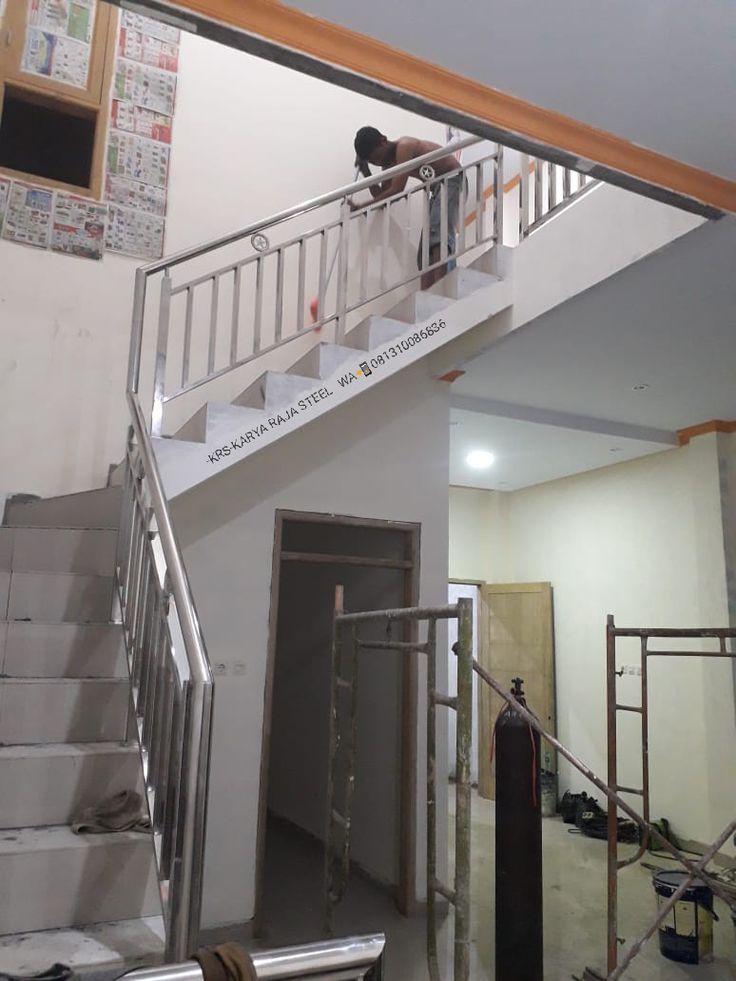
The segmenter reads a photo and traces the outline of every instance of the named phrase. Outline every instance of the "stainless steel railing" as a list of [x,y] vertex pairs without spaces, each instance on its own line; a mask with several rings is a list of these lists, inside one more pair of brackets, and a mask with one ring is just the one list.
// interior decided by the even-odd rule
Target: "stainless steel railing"
[[[132,717],[141,747],[167,931],[167,958],[180,960],[195,950],[200,918],[213,685],[206,649],[149,436],[161,434],[165,404],[272,350],[325,325],[334,325],[334,340],[343,341],[350,320],[365,316],[367,305],[449,262],[449,181],[459,180],[459,221],[452,259],[504,240],[504,211],[510,196],[504,194],[504,155],[502,146],[438,178],[431,167],[438,159],[482,142],[471,136],[377,175],[344,186],[204,244],[180,252],[136,270],[127,388],[130,417],[117,568],[117,587],[132,683]],[[517,203],[519,241],[592,185],[586,178],[543,161],[522,157]],[[423,183],[351,212],[347,201],[375,185],[418,170]],[[150,321],[156,336],[150,423],[146,420],[140,398],[144,333]],[[434,194],[440,201],[440,255],[429,255],[429,201]],[[339,205],[339,213],[315,227],[303,227],[318,211]],[[158,304],[147,303],[150,281],[159,280]],[[336,256],[337,277],[329,279],[328,255]],[[314,296],[314,323],[306,323],[309,296]],[[218,256],[214,269],[209,255]]]
[[[511,211],[504,204],[504,148],[500,146],[449,175],[435,176],[432,164],[443,157],[483,142],[477,137],[465,137],[421,157],[301,203],[241,229],[144,266],[137,271],[128,384],[129,390],[138,391],[146,316],[156,336],[150,432],[161,436],[166,404],[298,338],[329,325],[335,329],[330,338],[341,344],[350,325],[368,313],[368,305],[413,283],[424,273],[448,264],[448,190],[456,175],[461,185],[458,225],[453,260],[495,242],[504,243],[504,212],[518,211],[518,242],[596,183],[569,169],[521,154],[519,162],[518,196]],[[422,183],[352,213],[348,205],[355,194],[412,172],[422,174]],[[433,260],[427,246],[431,197],[440,198],[441,254]],[[155,279],[158,293],[153,311],[146,296]],[[337,276],[330,278],[330,257],[336,261]],[[318,213],[323,221],[311,224]]]
[[589,190],[600,183],[583,173],[543,160],[520,154],[519,169],[520,178],[518,199],[519,239],[521,241]]
[[183,959],[196,949],[200,921],[213,689],[213,679],[181,553],[176,538],[147,428],[136,392],[127,393],[131,416],[126,452],[122,510],[116,566],[116,582],[131,682],[131,701],[128,738],[134,728],[140,747],[167,938],[166,958]]
[[[382,933],[319,942],[255,953],[251,955],[257,978],[261,981],[283,981],[287,979],[312,978],[317,981],[333,978],[337,981],[351,981],[361,979],[373,981],[383,981],[383,961],[385,937]],[[190,960],[184,963],[163,965],[159,967],[138,969],[123,975],[126,981],[203,981],[203,973],[198,963]]]

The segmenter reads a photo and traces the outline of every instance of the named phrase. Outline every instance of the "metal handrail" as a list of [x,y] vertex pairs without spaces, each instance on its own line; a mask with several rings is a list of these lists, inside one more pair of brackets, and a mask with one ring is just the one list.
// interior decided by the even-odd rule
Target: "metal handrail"
[[298,217],[332,203],[340,201],[375,185],[412,172],[418,168],[436,161],[472,145],[482,142],[482,138],[473,136],[455,141],[404,163],[395,165],[369,177],[342,186],[330,192],[305,201],[275,214],[267,218],[203,244],[189,248],[141,267],[145,274],[150,275],[179,264],[192,258],[199,257],[224,246],[229,245],[258,233],[264,229],[272,227],[294,217]]
[[[270,950],[250,954],[258,981],[282,981],[318,975],[323,978],[337,972],[340,978],[364,978],[367,972],[372,970],[371,981],[382,981],[383,974],[382,967],[386,936],[382,934],[350,937]],[[137,969],[122,976],[127,981],[203,981],[203,973],[198,963],[190,960],[184,963]]]
[[[205,841],[213,694],[213,677],[186,570],[138,395],[128,391],[127,398],[131,419],[116,573],[123,628],[131,680],[131,701],[141,754],[154,838],[157,869],[166,924],[166,953],[172,960],[187,957],[197,948],[202,902],[202,876]],[[181,633],[186,672],[179,670],[169,624],[173,616]],[[155,538],[160,545],[163,569],[158,568],[152,544]]]

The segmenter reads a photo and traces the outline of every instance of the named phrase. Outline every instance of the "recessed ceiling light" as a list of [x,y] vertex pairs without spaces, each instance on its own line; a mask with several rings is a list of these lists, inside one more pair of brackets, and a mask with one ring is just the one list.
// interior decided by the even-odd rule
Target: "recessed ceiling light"
[[495,458],[493,454],[485,450],[473,450],[466,457],[466,462],[472,469],[487,469],[493,464]]
[[632,391],[643,391],[649,389],[650,385],[647,383],[638,383],[632,386]]

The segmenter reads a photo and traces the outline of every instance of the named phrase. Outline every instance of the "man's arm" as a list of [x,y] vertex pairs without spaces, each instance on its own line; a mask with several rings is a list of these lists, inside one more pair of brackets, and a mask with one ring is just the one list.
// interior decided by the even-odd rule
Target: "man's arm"
[[[391,180],[373,186],[369,189],[375,202],[381,201],[401,192],[405,188],[409,174],[403,174],[395,177]],[[403,139],[398,141],[395,162],[394,166],[406,162],[416,156],[415,150],[417,141],[412,139]],[[351,210],[359,210],[366,205],[357,205],[352,203]],[[370,171],[365,161],[361,161],[366,167],[368,174],[361,169],[361,173],[365,173],[365,176],[370,176]]]

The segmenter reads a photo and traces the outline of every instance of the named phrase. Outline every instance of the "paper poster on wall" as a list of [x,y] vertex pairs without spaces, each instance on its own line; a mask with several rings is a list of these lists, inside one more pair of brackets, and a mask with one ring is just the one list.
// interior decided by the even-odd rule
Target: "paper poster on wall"
[[44,249],[48,247],[53,198],[53,192],[23,182],[13,181],[8,198],[2,235],[4,239]]
[[170,116],[173,114],[176,89],[176,75],[156,68],[123,59],[118,59],[115,76],[114,95],[117,99]]
[[28,73],[53,79],[78,88],[85,88],[87,84],[95,10],[94,0],[30,0],[25,45],[21,66],[22,70]]
[[172,44],[178,44],[180,39],[180,30],[168,24],[124,9],[121,16],[121,29],[128,30],[147,35]]
[[106,246],[108,250],[128,255],[150,259],[160,258],[163,254],[164,219],[111,204],[109,210],[106,238]]
[[105,193],[105,200],[111,203],[134,209],[163,218],[166,212],[166,190],[162,188],[129,179],[108,174],[106,178]]
[[178,72],[179,47],[177,42],[171,43],[138,31],[123,27],[120,32],[118,53],[121,57],[150,66],[172,72]]
[[55,197],[51,238],[51,250],[80,257],[98,260],[102,258],[104,249],[107,214],[107,206],[67,193],[57,192]]
[[2,231],[11,183],[12,181],[0,178],[0,232]]
[[121,176],[160,187],[166,186],[170,151],[166,145],[137,135],[113,130],[109,137],[107,161],[109,174],[113,176]]
[[111,112],[111,125],[116,129],[127,132],[131,132],[167,144],[171,144],[172,128],[172,117],[117,100],[113,100]]

